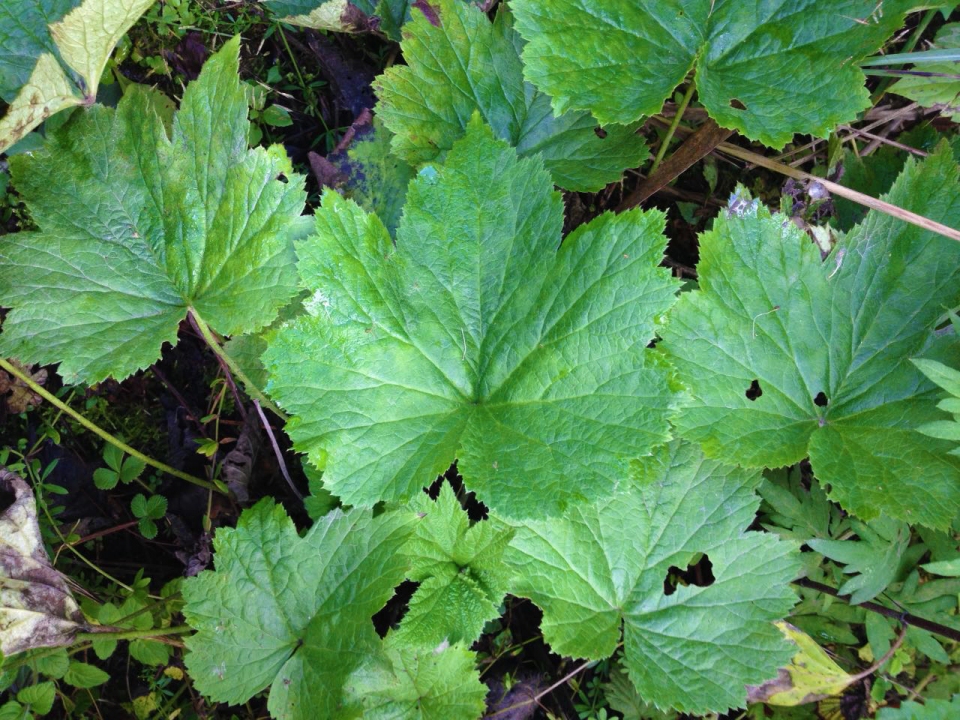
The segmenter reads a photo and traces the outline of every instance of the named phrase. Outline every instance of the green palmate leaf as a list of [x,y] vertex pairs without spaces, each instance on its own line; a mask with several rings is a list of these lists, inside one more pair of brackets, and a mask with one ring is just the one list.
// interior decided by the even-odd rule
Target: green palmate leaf
[[110,376],[122,378],[158,359],[162,342],[175,343],[178,324],[190,307],[222,334],[249,332],[268,324],[297,289],[292,238],[305,199],[302,178],[293,174],[281,149],[247,149],[247,103],[237,75],[239,40],[235,38],[209,60],[198,81],[187,87],[169,139],[145,92],[134,87],[114,110],[95,106],[72,120],[39,154],[11,158],[15,181],[41,231],[5,236],[0,243],[0,299],[14,310],[5,318],[0,353],[45,364],[60,362],[60,372],[67,382],[96,382]]
[[629,458],[642,455],[667,438],[666,418],[674,403],[667,372],[646,349],[657,319],[673,302],[677,284],[659,264],[664,247],[662,214],[655,211],[602,216],[570,234],[560,247],[562,215],[560,199],[538,159],[521,160],[476,117],[441,167],[427,166],[411,184],[395,247],[381,222],[333,192],[326,192],[317,217],[317,238],[298,244],[301,281],[313,295],[305,304],[308,314],[278,331],[264,356],[273,396],[296,417],[287,426],[296,446],[325,469],[324,484],[348,506],[410,498],[457,459],[467,486],[499,513],[522,516],[559,512],[567,503],[609,493],[622,478]]
[[619,179],[624,169],[637,166],[647,155],[646,145],[633,129],[618,124],[606,128],[602,138],[598,134],[596,120],[587,112],[570,112],[554,117],[549,98],[524,80],[520,53],[523,43],[512,27],[511,15],[503,9],[492,24],[480,9],[452,0],[440,0],[438,16],[429,19],[418,10],[405,30],[402,46],[407,65],[392,67],[376,81],[377,114],[394,134],[393,149],[405,161],[416,164],[436,159],[462,136],[472,113],[479,111],[498,137],[514,145],[521,157],[540,153],[556,185],[572,190],[595,191]]
[[[760,500],[753,491],[761,480],[759,472],[742,471],[705,459],[694,445],[674,442],[637,466],[629,487],[611,498],[573,508],[560,518],[519,523],[505,559],[513,571],[511,593],[530,598],[544,610],[542,632],[555,653],[598,660],[614,653],[623,628],[623,664],[643,699],[663,709],[671,707],[690,713],[725,710],[745,704],[747,684],[760,684],[790,660],[792,651],[772,622],[783,617],[797,600],[788,585],[799,567],[794,545],[769,534],[747,532]],[[702,553],[707,555],[715,580],[705,586],[682,586],[665,595],[665,579],[672,568],[684,569]]]
[[851,595],[850,602],[857,604],[873,599],[894,580],[900,568],[901,560],[910,542],[911,536],[909,527],[904,523],[886,518],[879,518],[869,523],[853,522],[852,526],[860,540],[843,540],[811,539],[807,544],[814,550],[837,562],[845,565],[844,573],[857,575],[843,584],[839,589],[840,594]]
[[186,664],[198,689],[213,700],[240,704],[270,686],[269,709],[275,718],[335,717],[341,702],[344,683],[349,674],[381,646],[370,618],[384,605],[403,578],[405,568],[400,549],[411,529],[412,514],[388,513],[374,518],[366,511],[333,512],[314,525],[301,539],[289,517],[269,499],[244,512],[236,529],[219,530],[214,540],[217,571],[206,571],[184,583],[184,617],[198,632],[187,641]]
[[[819,480],[830,487],[830,497],[865,520],[883,515],[945,529],[960,510],[960,459],[947,454],[952,444],[921,436],[913,428],[944,416],[936,407],[937,391],[910,361],[910,357],[955,351],[954,336],[935,337],[932,332],[944,308],[960,303],[960,244],[872,211],[850,234],[841,237],[831,255],[822,263],[819,249],[788,220],[739,197],[700,240],[699,291],[686,294],[674,310],[660,346],[674,362],[693,397],[676,421],[680,434],[701,443],[709,456],[750,466],[774,467],[795,463],[808,455]],[[957,166],[945,149],[920,164],[909,161],[887,200],[951,226],[960,225],[960,189]]]
[[617,0],[516,0],[511,5],[517,16],[517,30],[529,42],[523,53],[526,77],[551,97],[558,113],[571,108],[591,111],[603,123],[629,123],[660,111],[663,103],[692,68],[700,101],[720,126],[734,128],[748,137],[780,148],[798,132],[825,137],[839,123],[849,121],[870,104],[862,73],[855,61],[875,52],[903,22],[905,12],[922,3],[905,0],[831,0],[774,0],[768,3],[757,0],[644,0],[627,3]]
[[0,98],[10,105],[7,113],[0,121],[0,153],[5,150],[48,117],[63,109],[92,101],[112,49],[154,0],[22,0],[0,4]]
[[513,534],[511,530],[489,521],[478,522],[471,527],[466,511],[462,508],[449,484],[444,484],[436,501],[431,501],[425,493],[414,502],[417,513],[423,516],[405,550],[412,566],[407,578],[421,583],[410,602],[409,609],[397,633],[397,640],[421,647],[464,641],[469,645],[479,637],[486,622],[499,616],[499,607],[507,588],[508,573],[502,562],[503,551]]
[[476,666],[476,656],[462,644],[451,645],[444,643],[434,648],[424,648],[406,644],[393,635],[385,640],[383,657],[372,657],[355,671],[346,682],[345,692],[348,705],[363,709],[358,716],[368,720],[474,720],[483,714],[487,687],[480,681]]

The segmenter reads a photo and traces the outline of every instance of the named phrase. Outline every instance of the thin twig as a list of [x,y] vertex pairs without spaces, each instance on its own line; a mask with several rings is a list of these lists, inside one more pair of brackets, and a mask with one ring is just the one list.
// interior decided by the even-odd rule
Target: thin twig
[[871,675],[882,667],[890,659],[903,643],[907,635],[908,625],[904,623],[901,628],[901,632],[886,653],[882,657],[869,667],[861,672],[853,675],[851,683],[860,681]]
[[[960,641],[960,631],[935,622],[914,615],[910,613],[900,612],[870,601],[866,601],[855,606],[875,612],[883,616],[899,620],[902,624],[909,625],[940,635],[954,641]],[[849,599],[841,595],[836,589],[824,584],[804,578],[793,580],[793,584],[818,591],[849,602]]]
[[953,240],[960,242],[960,231],[882,200],[877,199],[830,181],[796,169],[735,145],[722,143],[717,147],[718,151],[798,180],[817,182],[831,193],[904,221],[926,230],[931,231]]
[[232,357],[224,351],[215,335],[199,314],[191,307],[189,314],[195,327],[213,352],[227,365],[234,377],[239,379],[244,385],[246,392],[251,398],[259,400],[263,406],[275,414],[285,422],[290,418],[272,401],[262,391],[243,371]]
[[539,703],[539,700],[554,690],[567,682],[572,678],[597,662],[595,661],[585,661],[565,676],[550,686],[533,697],[516,704],[503,708],[492,714],[487,716],[489,718],[495,717],[509,711],[535,703]]
[[271,427],[258,400],[254,398],[254,404],[273,448],[282,474],[288,484],[295,495],[303,502],[303,496],[297,489],[290,476],[281,452]]

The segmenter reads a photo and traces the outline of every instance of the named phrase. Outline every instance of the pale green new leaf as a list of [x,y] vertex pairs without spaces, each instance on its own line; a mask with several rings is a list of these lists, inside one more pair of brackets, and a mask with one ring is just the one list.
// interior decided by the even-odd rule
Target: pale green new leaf
[[[938,405],[940,409],[953,415],[953,420],[938,420],[920,425],[917,430],[925,435],[955,443],[960,443],[960,372],[942,363],[927,359],[914,359],[914,364],[927,378],[948,392],[952,396],[940,401]],[[951,454],[960,456],[960,445],[950,451]],[[952,315],[953,325],[957,326],[956,315]]]
[[902,25],[905,13],[921,3],[908,0],[730,0],[517,0],[510,3],[517,17],[517,30],[529,42],[523,53],[526,77],[552,98],[557,113],[572,109],[590,110],[602,123],[632,123],[640,117],[655,114],[692,69],[700,102],[721,126],[734,128],[750,138],[780,148],[798,132],[825,137],[838,123],[851,121],[870,104],[862,72],[855,63],[875,51]]
[[92,101],[96,96],[100,79],[113,48],[154,0],[22,0],[0,3],[0,97],[10,105],[6,115],[0,120],[0,153],[5,150],[48,117],[62,109]]
[[400,550],[412,528],[413,514],[387,513],[374,518],[366,510],[334,511],[319,521],[301,538],[283,509],[268,499],[243,512],[236,529],[221,529],[214,539],[216,571],[206,571],[183,582],[184,616],[197,632],[186,641],[189,652],[184,660],[198,690],[214,701],[241,703],[270,686],[268,706],[273,717],[293,720],[336,716],[348,675],[379,651],[381,642],[370,619],[385,604],[404,577],[405,563]]
[[[933,74],[929,76],[907,76],[900,79],[890,86],[890,91],[916,101],[923,107],[940,107],[943,113],[950,115],[954,122],[960,121],[960,80],[957,76],[960,72],[960,63],[947,61],[939,63],[926,63],[914,66],[914,70]],[[936,36],[934,47],[940,49],[960,49],[960,23],[951,23],[941,27]]]
[[345,689],[347,703],[363,710],[358,716],[368,720],[477,720],[483,713],[487,688],[480,680],[476,667],[476,656],[461,643],[451,645],[445,642],[435,647],[424,647],[408,644],[392,633],[384,642],[384,654],[382,658],[373,656],[347,679]]
[[499,607],[507,588],[508,572],[502,561],[503,552],[513,534],[511,530],[490,520],[478,522],[471,526],[468,517],[449,484],[444,483],[435,502],[424,493],[414,501],[414,508],[422,517],[404,551],[410,560],[408,578],[420,583],[396,634],[397,641],[421,647],[432,647],[445,642],[454,643],[463,641],[468,645],[480,637],[484,624],[499,616]]
[[619,179],[624,169],[638,166],[647,155],[646,144],[633,128],[613,124],[598,136],[596,120],[587,112],[567,112],[555,117],[548,97],[524,80],[520,52],[524,43],[512,27],[511,14],[502,9],[492,24],[481,10],[454,0],[435,1],[438,8],[438,26],[418,10],[404,31],[402,46],[407,65],[390,67],[374,84],[378,97],[377,114],[394,134],[393,149],[399,156],[414,165],[439,158],[461,136],[472,114],[478,110],[497,136],[513,145],[522,157],[540,153],[556,185],[572,190],[595,191]]
[[[612,655],[622,637],[624,646],[622,662],[642,698],[662,709],[672,708],[696,714],[743,706],[746,698],[745,685],[762,683],[789,661],[793,651],[772,622],[786,615],[797,599],[788,586],[799,566],[795,544],[765,533],[747,532],[760,501],[754,491],[761,479],[759,472],[739,470],[705,459],[693,444],[674,442],[637,464],[629,485],[618,494],[591,505],[577,505],[560,518],[519,523],[505,558],[513,571],[511,593],[532,599],[545,613],[541,628],[554,653],[597,660]],[[671,567],[684,569],[702,553],[708,555],[715,581],[707,586],[682,586],[665,595],[664,582]]]
[[[943,310],[960,304],[960,244],[875,212],[837,243],[831,255],[822,262],[819,249],[788,220],[740,197],[715,222],[713,230],[700,238],[699,291],[685,294],[672,314],[661,345],[691,391],[692,400],[675,421],[681,435],[701,443],[709,456],[743,465],[776,467],[795,463],[809,455],[816,476],[840,505],[867,520],[883,514],[908,522],[946,529],[960,510],[960,458],[948,455],[952,443],[924,437],[913,428],[945,416],[935,407],[939,392],[909,360],[916,356],[956,353],[956,339],[948,334],[935,337],[933,331]],[[888,201],[950,226],[960,226],[960,187],[957,167],[946,148],[919,164],[910,161],[892,189]]]
[[441,167],[427,166],[411,184],[395,247],[381,221],[329,190],[317,215],[317,237],[297,245],[302,285],[314,295],[305,303],[307,314],[277,332],[263,358],[271,378],[269,392],[295,417],[287,426],[297,448],[325,471],[324,484],[348,506],[409,499],[457,459],[467,487],[500,513],[515,516],[557,513],[568,503],[609,493],[622,480],[629,458],[642,455],[667,438],[667,416],[675,403],[668,373],[645,347],[654,336],[656,319],[672,305],[677,284],[659,264],[664,246],[662,214],[656,211],[603,215],[561,240],[562,203],[538,159],[521,159],[476,118]]
[[0,353],[43,364],[60,362],[60,373],[67,382],[95,382],[109,376],[123,378],[157,360],[163,342],[175,343],[178,325],[190,307],[223,335],[253,331],[272,322],[279,308],[297,292],[293,240],[305,197],[302,177],[295,175],[280,148],[247,150],[247,103],[237,75],[239,40],[235,38],[209,60],[198,80],[186,89],[169,138],[145,91],[131,88],[116,110],[95,106],[79,114],[38,153],[10,158],[15,182],[40,230],[4,236],[0,242],[0,297],[11,310],[0,336]]

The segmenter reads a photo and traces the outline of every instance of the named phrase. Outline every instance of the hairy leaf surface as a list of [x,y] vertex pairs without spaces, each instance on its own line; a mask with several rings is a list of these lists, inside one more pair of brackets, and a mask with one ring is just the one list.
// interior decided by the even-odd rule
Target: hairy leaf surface
[[412,528],[413,514],[385,513],[373,519],[368,511],[331,512],[300,538],[285,511],[268,499],[243,512],[236,529],[221,529],[215,537],[216,571],[206,571],[184,582],[184,615],[197,632],[186,641],[190,651],[184,660],[198,690],[215,701],[241,703],[270,686],[269,708],[273,717],[293,720],[335,716],[342,699],[344,684],[350,673],[379,652],[381,643],[370,618],[384,605],[403,578],[406,562],[399,551]]
[[589,113],[573,111],[554,116],[549,97],[524,80],[520,52],[524,43],[514,30],[509,12],[501,10],[492,24],[481,10],[454,0],[440,0],[437,23],[418,10],[406,28],[402,45],[407,65],[390,68],[376,82],[378,115],[394,134],[393,151],[413,165],[439,158],[461,136],[472,114],[478,110],[497,136],[513,145],[522,157],[540,153],[555,183],[566,189],[591,192],[619,179],[624,169],[638,166],[647,155],[646,144],[633,128],[613,124],[597,135],[597,123]]
[[539,160],[521,160],[476,117],[441,167],[427,166],[411,184],[395,247],[381,221],[333,192],[326,192],[317,215],[317,237],[297,245],[302,285],[314,295],[304,304],[309,314],[277,332],[264,357],[272,395],[296,417],[287,425],[297,447],[325,470],[324,484],[347,505],[370,506],[379,501],[408,499],[457,459],[468,488],[500,513],[523,516],[557,512],[568,502],[609,493],[623,477],[629,458],[642,455],[667,438],[666,416],[674,403],[667,372],[644,347],[653,337],[655,321],[673,302],[677,283],[661,268],[663,215],[657,211],[604,215],[572,232],[561,245],[562,204]]
[[60,372],[67,382],[96,382],[109,376],[123,378],[158,359],[162,342],[175,343],[177,326],[191,307],[219,332],[229,335],[253,331],[271,322],[281,306],[297,292],[293,240],[305,197],[303,183],[279,148],[247,150],[247,102],[237,75],[239,42],[236,38],[209,60],[198,80],[187,88],[169,138],[145,91],[131,89],[115,110],[97,106],[83,112],[48,142],[43,152],[10,159],[15,181],[40,230],[5,236],[0,243],[0,298],[14,308],[4,322],[0,353],[43,364],[60,362]]
[[424,494],[414,501],[414,507],[422,518],[405,550],[412,566],[407,578],[420,583],[396,634],[397,640],[423,647],[463,641],[469,645],[479,638],[486,622],[498,617],[500,604],[507,589],[508,571],[502,562],[503,553],[513,533],[510,529],[488,520],[470,525],[469,519],[449,484],[444,483],[435,502]]
[[[914,428],[948,416],[936,408],[938,391],[909,360],[913,357],[957,352],[953,335],[935,337],[932,331],[944,309],[960,304],[960,244],[873,211],[848,235],[841,237],[831,255],[822,262],[818,248],[788,220],[738,196],[700,241],[700,290],[684,295],[672,314],[661,347],[675,364],[694,399],[675,422],[681,435],[701,443],[709,456],[745,465],[774,467],[795,463],[808,455],[819,481],[830,486],[830,497],[866,520],[882,515],[946,529],[960,510],[960,458],[948,454],[952,444],[920,435]],[[957,167],[946,148],[919,164],[909,161],[887,200],[953,227],[960,225],[960,190]]]
[[[672,708],[696,714],[744,705],[747,684],[760,684],[788,662],[793,652],[772,622],[787,614],[797,598],[788,586],[799,566],[794,544],[768,534],[744,531],[752,522],[760,500],[754,491],[761,479],[759,472],[736,469],[705,459],[693,444],[674,442],[638,463],[628,489],[595,504],[577,506],[558,518],[520,523],[505,556],[513,571],[511,593],[532,599],[545,612],[541,630],[555,653],[598,660],[612,655],[623,632],[623,664],[642,697],[662,709]],[[703,552],[710,561],[714,582],[706,586],[678,586],[672,594],[665,594],[665,579],[672,568],[685,569]]]
[[921,3],[905,0],[772,0],[641,0],[626,3],[621,0],[515,0],[511,5],[517,16],[517,30],[529,42],[523,53],[526,77],[552,98],[557,113],[572,109],[590,110],[602,123],[629,123],[658,112],[679,83],[693,69],[699,99],[719,125],[740,130],[745,136],[779,148],[800,132],[824,137],[839,123],[852,120],[870,103],[863,76],[855,61],[875,52],[903,22],[906,11]]

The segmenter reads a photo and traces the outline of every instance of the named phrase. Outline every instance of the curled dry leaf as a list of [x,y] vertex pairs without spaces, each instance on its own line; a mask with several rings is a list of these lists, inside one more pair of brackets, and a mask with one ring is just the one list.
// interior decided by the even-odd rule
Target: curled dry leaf
[[15,474],[0,466],[0,498],[14,499],[0,514],[0,651],[5,656],[35,648],[67,645],[71,643],[75,632],[87,629],[82,614],[64,578],[52,565],[42,543],[33,494],[28,484]]
[[[31,390],[23,381],[0,370],[0,397],[7,395],[3,399],[11,413],[18,414],[38,405],[41,401],[40,396]],[[26,366],[15,360],[9,360],[13,365],[29,374],[35,382],[41,385],[45,384],[47,377],[47,370],[41,369],[35,372],[31,372],[31,366]]]

